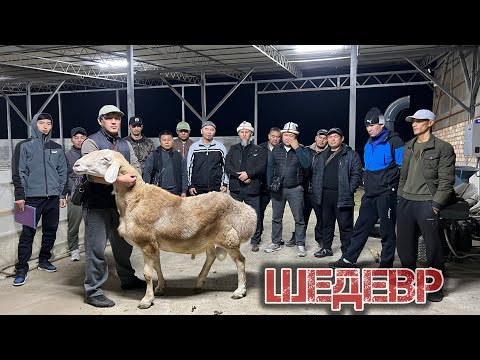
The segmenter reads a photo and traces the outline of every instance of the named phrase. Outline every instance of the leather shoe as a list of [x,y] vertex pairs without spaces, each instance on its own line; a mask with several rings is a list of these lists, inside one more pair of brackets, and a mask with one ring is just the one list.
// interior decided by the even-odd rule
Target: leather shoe
[[254,252],[258,252],[259,250],[259,245],[257,244],[252,244],[252,246],[251,251]]
[[328,256],[333,256],[333,253],[331,249],[323,248],[318,251],[314,253],[314,256],[318,258],[322,258]]
[[431,302],[440,302],[442,301],[444,296],[443,291],[442,289],[441,289],[437,291],[432,293],[428,293],[427,296],[427,300]]
[[144,289],[146,289],[146,282],[143,280],[138,279],[140,278],[134,277],[135,278],[127,283],[125,283],[121,284],[121,289],[124,290]]
[[113,301],[109,299],[106,296],[102,295],[98,295],[100,296],[88,297],[86,298],[86,302],[91,305],[95,307],[112,307],[115,305],[114,301]]

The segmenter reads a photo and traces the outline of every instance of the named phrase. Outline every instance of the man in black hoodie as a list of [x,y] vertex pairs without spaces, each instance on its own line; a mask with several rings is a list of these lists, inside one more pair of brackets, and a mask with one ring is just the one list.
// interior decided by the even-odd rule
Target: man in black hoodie
[[398,134],[385,128],[385,117],[378,108],[372,108],[365,116],[365,126],[370,137],[364,148],[365,171],[364,176],[364,194],[362,198],[358,217],[352,233],[351,243],[343,258],[328,264],[333,268],[353,268],[366,243],[371,232],[379,218],[382,249],[381,255],[380,268],[389,268],[393,267],[396,244],[396,234],[395,230],[396,216],[397,191],[399,182],[403,148],[404,143]]
[[[38,269],[48,272],[57,272],[57,267],[49,262],[51,255],[51,251],[54,245],[59,221],[59,207],[66,207],[66,201],[65,196],[68,189],[67,182],[67,162],[62,147],[51,139],[53,120],[49,113],[39,113],[34,116],[31,123],[31,137],[21,142],[16,145],[12,161],[12,179],[15,191],[15,206],[17,211],[24,212],[27,205],[36,209],[35,226],[42,217],[42,242],[39,256]],[[13,285],[20,286],[25,283],[29,267],[28,262],[32,254],[32,246],[37,229],[24,224],[19,240],[18,249],[18,261],[15,266],[16,274]]]

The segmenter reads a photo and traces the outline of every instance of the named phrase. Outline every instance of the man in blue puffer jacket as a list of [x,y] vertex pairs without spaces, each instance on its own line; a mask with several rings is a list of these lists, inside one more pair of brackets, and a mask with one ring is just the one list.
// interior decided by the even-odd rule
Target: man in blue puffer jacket
[[379,268],[389,268],[393,267],[396,244],[396,234],[395,230],[396,216],[397,193],[400,176],[400,169],[402,162],[403,142],[398,134],[385,128],[385,118],[379,109],[374,107],[367,114],[365,118],[365,125],[370,137],[364,148],[364,160],[365,164],[364,181],[364,194],[362,198],[358,217],[353,230],[350,245],[343,258],[328,265],[333,268],[353,268],[367,241],[370,234],[378,219],[380,218],[380,229],[382,249]]

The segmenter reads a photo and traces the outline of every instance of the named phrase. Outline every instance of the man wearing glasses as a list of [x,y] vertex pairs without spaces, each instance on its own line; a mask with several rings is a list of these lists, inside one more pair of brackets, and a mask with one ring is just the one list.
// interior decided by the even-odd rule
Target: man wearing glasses
[[141,166],[141,172],[143,172],[147,156],[153,151],[155,150],[155,146],[152,140],[146,137],[142,134],[143,128],[143,122],[141,118],[137,116],[134,116],[129,119],[129,125],[130,135],[125,138],[132,146],[136,156]]

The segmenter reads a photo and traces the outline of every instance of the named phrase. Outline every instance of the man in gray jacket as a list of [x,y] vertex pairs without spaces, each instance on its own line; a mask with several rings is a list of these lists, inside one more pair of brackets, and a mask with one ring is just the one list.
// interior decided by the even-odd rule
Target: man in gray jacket
[[[34,116],[31,123],[31,137],[21,142],[16,145],[12,161],[12,179],[15,191],[15,206],[17,211],[24,212],[27,205],[36,208],[35,225],[42,217],[42,241],[39,256],[38,269],[48,272],[57,272],[57,267],[50,263],[51,251],[54,245],[59,221],[59,208],[66,206],[65,196],[68,189],[67,182],[67,163],[62,147],[51,139],[53,124],[52,116],[47,113],[39,113]],[[13,285],[20,286],[25,283],[29,267],[28,262],[32,254],[32,246],[37,229],[24,225],[19,239],[18,252],[18,261],[15,266],[16,274]]]

